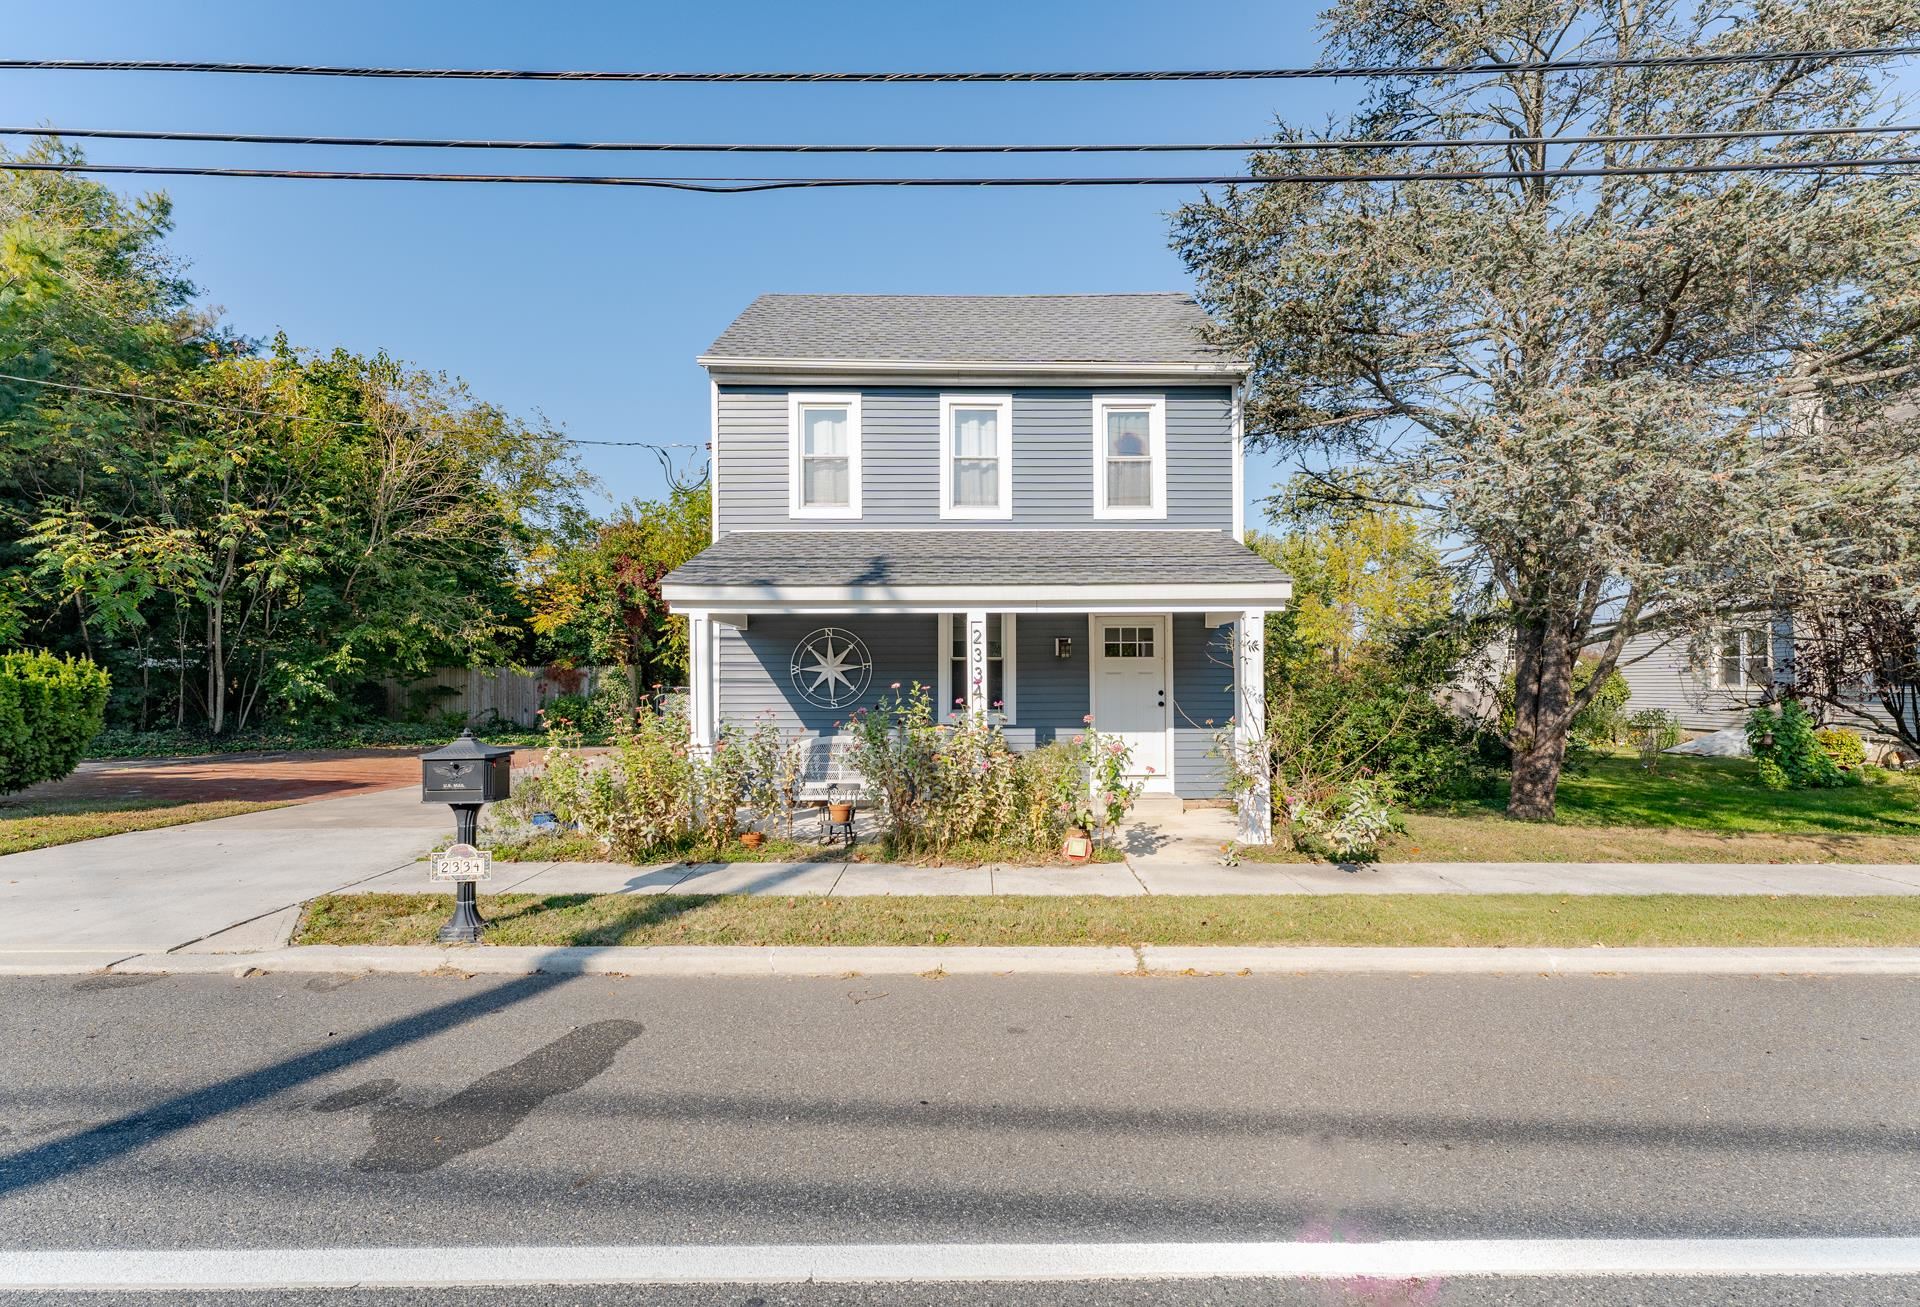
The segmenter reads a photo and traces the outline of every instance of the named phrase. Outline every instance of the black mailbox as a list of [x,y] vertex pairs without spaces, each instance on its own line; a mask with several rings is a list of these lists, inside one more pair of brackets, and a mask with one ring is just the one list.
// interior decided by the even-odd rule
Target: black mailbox
[[511,747],[490,745],[478,740],[467,729],[450,745],[422,755],[423,777],[423,801],[453,804],[480,804],[508,799],[510,792]]

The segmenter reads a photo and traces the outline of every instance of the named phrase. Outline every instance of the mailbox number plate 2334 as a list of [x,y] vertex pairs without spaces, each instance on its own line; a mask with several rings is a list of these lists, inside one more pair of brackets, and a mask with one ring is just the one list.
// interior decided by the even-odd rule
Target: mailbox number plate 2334
[[490,879],[491,853],[467,844],[456,844],[443,851],[433,853],[431,878],[436,881],[485,881]]

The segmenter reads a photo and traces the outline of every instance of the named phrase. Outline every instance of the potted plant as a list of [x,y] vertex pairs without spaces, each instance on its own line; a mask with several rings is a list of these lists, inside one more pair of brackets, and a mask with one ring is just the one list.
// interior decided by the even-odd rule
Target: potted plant
[[765,834],[758,829],[750,828],[740,834],[740,843],[749,850],[756,850],[762,846],[765,840]]

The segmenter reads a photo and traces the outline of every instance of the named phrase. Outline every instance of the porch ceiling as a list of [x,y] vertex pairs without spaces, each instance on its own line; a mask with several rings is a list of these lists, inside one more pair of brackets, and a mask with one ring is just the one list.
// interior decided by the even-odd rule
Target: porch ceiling
[[1224,531],[1170,529],[1023,530],[994,528],[874,531],[837,529],[732,532],[663,579],[662,595],[676,609],[907,611],[956,611],[960,608],[1165,611],[1281,607],[1291,595],[1291,579]]

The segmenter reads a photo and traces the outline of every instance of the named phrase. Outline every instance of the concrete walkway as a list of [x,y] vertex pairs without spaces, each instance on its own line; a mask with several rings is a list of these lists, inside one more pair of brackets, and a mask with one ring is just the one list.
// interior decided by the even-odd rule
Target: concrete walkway
[[[1158,862],[1132,858],[1126,863],[1096,863],[1078,867],[918,867],[846,862],[629,865],[557,862],[497,863],[482,893],[604,894],[923,895],[1370,894],[1484,894],[1489,893],[1779,895],[1920,895],[1920,865],[1540,863],[1397,863],[1358,867],[1244,862],[1236,867]],[[418,893],[448,890],[429,880],[425,864],[410,864],[356,883],[347,892]]]

